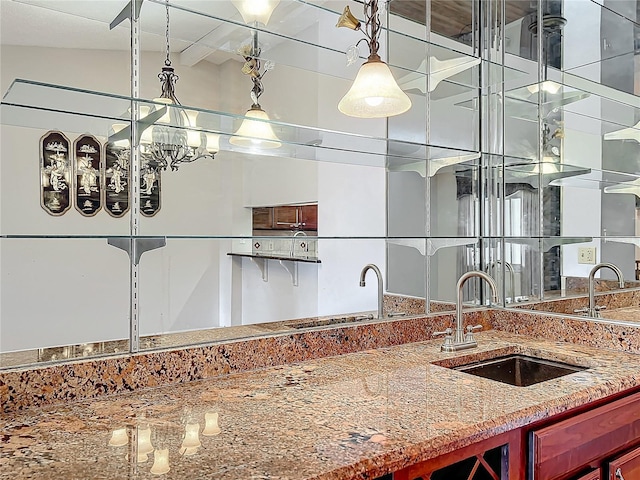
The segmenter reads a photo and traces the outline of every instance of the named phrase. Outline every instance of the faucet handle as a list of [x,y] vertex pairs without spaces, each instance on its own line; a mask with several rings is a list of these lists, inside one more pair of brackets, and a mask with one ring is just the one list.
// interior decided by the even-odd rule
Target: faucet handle
[[432,337],[443,336],[445,337],[443,347],[445,346],[449,346],[453,345],[453,330],[450,328],[448,328],[444,331],[438,332],[434,332],[432,333]]
[[574,313],[588,314],[589,312],[588,306],[580,309],[574,309]]
[[453,334],[453,330],[450,328],[448,328],[444,331],[438,332],[434,332],[432,333],[432,337],[443,336],[450,336]]
[[479,324],[474,326],[468,325],[467,325],[466,329],[465,342],[474,342],[475,340],[473,335],[473,331],[478,330],[482,330],[483,326]]
[[605,306],[597,306],[597,305],[593,308],[597,311],[603,310],[607,308],[606,304]]

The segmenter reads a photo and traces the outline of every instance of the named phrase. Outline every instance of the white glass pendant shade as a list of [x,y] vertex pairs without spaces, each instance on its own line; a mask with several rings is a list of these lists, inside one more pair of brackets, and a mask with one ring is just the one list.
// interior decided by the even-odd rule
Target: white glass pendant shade
[[168,473],[170,469],[169,460],[169,449],[156,449],[154,453],[154,462],[150,470],[151,473],[157,475],[162,475]]
[[231,144],[244,147],[250,147],[264,149],[280,148],[281,144],[268,121],[270,120],[265,111],[258,105],[254,105],[245,114],[246,118],[242,123],[235,135],[228,140]]
[[560,166],[553,157],[544,156],[542,163],[536,164],[532,170],[532,172],[537,174],[541,172],[543,174],[554,174],[560,172]]
[[242,16],[245,23],[249,24],[258,23],[263,25],[267,24],[274,10],[280,2],[280,0],[231,0]]
[[218,424],[218,412],[207,412],[205,415],[205,427],[203,430],[202,434],[206,436],[214,436],[220,434],[221,430]]
[[538,84],[534,84],[527,87],[527,90],[532,94],[534,94],[541,90],[546,93],[555,94],[559,91],[562,86],[554,81],[547,80]]
[[128,437],[127,433],[126,428],[121,428],[119,429],[113,430],[112,435],[109,441],[109,445],[115,447],[124,446],[128,444]]
[[389,67],[376,56],[371,56],[367,62],[362,65],[350,89],[338,104],[338,109],[345,115],[362,118],[376,118],[387,117],[402,114],[411,108],[411,102],[408,96],[400,89],[393,76]]

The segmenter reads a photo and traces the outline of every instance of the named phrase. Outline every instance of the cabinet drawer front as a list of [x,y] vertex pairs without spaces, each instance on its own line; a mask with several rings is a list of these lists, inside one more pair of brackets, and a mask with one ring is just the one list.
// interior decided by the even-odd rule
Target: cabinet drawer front
[[629,396],[532,432],[531,436],[532,470],[534,480],[553,480],[575,471],[598,459],[632,445],[640,436],[640,393]]
[[625,454],[610,462],[609,463],[609,480],[629,480],[640,479],[640,447],[639,447]]

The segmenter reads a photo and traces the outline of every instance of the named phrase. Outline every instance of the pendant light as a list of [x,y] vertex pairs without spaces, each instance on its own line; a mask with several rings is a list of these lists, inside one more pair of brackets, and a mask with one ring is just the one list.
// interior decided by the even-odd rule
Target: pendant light
[[158,75],[161,85],[161,96],[154,99],[154,102],[164,105],[159,107],[158,113],[164,109],[164,113],[154,124],[151,128],[151,135],[150,142],[146,131],[142,135],[143,156],[147,157],[150,165],[157,169],[165,170],[168,166],[173,170],[177,170],[180,164],[187,163],[206,157],[213,159],[217,149],[216,136],[211,134],[203,134],[190,128],[195,126],[195,114],[190,118],[182,107],[176,96],[175,89],[176,82],[179,78],[171,64],[170,55],[169,30],[170,21],[169,16],[169,1],[165,0],[166,16],[165,42],[166,56],[162,70]]
[[388,65],[382,61],[378,54],[380,30],[380,20],[378,8],[378,0],[366,0],[364,5],[365,19],[364,30],[361,23],[352,15],[347,5],[336,26],[359,30],[365,34],[368,45],[370,52],[368,59],[361,67],[350,89],[338,104],[338,109],[343,113],[350,116],[364,118],[376,118],[394,116],[406,112],[411,106],[411,101],[398,85],[394,78]]
[[268,22],[274,10],[280,2],[280,0],[232,0],[233,5],[236,7],[242,16],[245,23],[252,25],[261,25],[265,26]]
[[253,83],[253,87],[250,95],[252,102],[250,109],[246,112],[244,120],[234,136],[229,139],[230,144],[255,149],[270,149],[279,148],[281,144],[270,124],[268,115],[259,104],[259,99],[264,91],[262,80],[271,67],[270,62],[261,73],[260,47],[258,41],[257,30],[252,30],[252,44],[243,46],[239,53],[246,59],[242,69],[243,74],[249,75]]

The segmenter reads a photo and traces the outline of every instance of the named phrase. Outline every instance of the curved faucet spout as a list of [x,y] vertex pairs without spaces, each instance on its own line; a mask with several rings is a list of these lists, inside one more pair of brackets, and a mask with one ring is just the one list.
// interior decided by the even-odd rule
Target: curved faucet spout
[[594,266],[590,272],[588,277],[589,287],[589,304],[587,314],[588,317],[599,318],[600,316],[599,310],[604,307],[599,308],[595,304],[595,275],[601,268],[608,268],[614,271],[619,281],[619,286],[621,289],[625,287],[624,279],[622,271],[615,264],[609,263],[601,263]]
[[[463,286],[467,280],[474,277],[478,277],[486,281],[490,286],[492,293],[492,303],[498,303],[498,288],[494,279],[487,274],[481,271],[469,271],[462,275],[457,282],[456,297],[456,329],[455,333],[454,344],[464,344],[464,336],[463,338],[464,329],[462,317],[462,308]],[[477,345],[473,342],[474,344],[469,347]]]
[[[495,269],[498,265],[502,265],[504,262],[504,265],[508,271],[510,276],[510,283],[511,303],[515,302],[515,271],[511,263],[507,261],[497,260],[489,265],[487,269],[487,273],[495,273]],[[506,298],[504,300],[504,304],[508,303]],[[504,280],[503,283],[504,286]]]
[[290,252],[290,256],[292,257],[294,256],[295,244],[295,238],[300,235],[304,236],[308,236],[307,235],[304,231],[300,230],[298,230],[292,235],[292,239]]
[[360,280],[359,284],[361,288],[366,286],[365,280],[366,274],[368,270],[373,270],[377,276],[378,288],[378,306],[377,310],[378,318],[381,319],[383,318],[383,283],[382,274],[379,268],[374,264],[367,264],[362,270],[360,276]]

